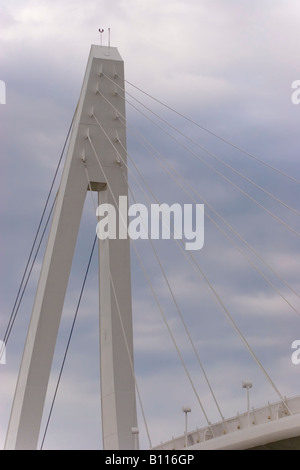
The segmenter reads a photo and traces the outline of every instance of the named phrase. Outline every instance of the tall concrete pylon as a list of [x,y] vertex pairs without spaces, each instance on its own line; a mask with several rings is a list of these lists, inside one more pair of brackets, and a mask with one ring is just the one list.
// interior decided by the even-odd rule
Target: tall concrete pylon
[[[119,116],[125,116],[124,85],[124,64],[116,48],[92,45],[72,131],[48,240],[35,299],[17,384],[6,438],[5,449],[37,449],[44,404],[52,362],[74,252],[86,194],[89,189],[98,192],[99,203],[109,203],[116,207],[119,196],[128,196],[126,173],[126,129]],[[103,448],[108,450],[131,449],[138,446],[132,442],[136,437],[137,423],[133,358],[132,318],[129,239],[125,238],[99,240],[100,355],[101,397],[102,414]],[[90,181],[88,185],[87,174]]]

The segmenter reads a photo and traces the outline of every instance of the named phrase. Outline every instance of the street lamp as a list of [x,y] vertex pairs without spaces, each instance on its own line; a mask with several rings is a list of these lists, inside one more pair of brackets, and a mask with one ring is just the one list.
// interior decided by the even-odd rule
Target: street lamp
[[188,413],[191,412],[191,408],[187,406],[184,406],[183,405],[182,410],[185,414],[185,446],[187,449],[187,431],[188,433],[187,428],[188,430],[187,417]]
[[248,426],[250,426],[250,406],[249,391],[252,387],[252,383],[251,382],[247,382],[243,381],[242,384],[242,388],[245,388],[247,391],[247,406],[248,422]]

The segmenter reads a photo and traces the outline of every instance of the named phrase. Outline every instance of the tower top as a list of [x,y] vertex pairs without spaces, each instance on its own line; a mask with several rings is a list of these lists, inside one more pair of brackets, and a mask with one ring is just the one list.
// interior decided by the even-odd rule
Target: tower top
[[110,59],[112,60],[123,61],[116,47],[104,46],[96,45],[94,43],[91,47],[91,54],[94,58],[101,59]]

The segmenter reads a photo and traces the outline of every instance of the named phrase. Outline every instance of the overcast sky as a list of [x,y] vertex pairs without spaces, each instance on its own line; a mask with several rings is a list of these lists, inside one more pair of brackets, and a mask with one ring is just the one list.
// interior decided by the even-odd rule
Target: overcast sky
[[[79,95],[91,44],[100,44],[99,28],[104,28],[103,45],[108,44],[108,27],[111,31],[111,45],[117,47],[124,61],[127,80],[209,130],[266,162],[267,166],[229,146],[146,97],[127,84],[126,89],[173,125],[292,208],[299,210],[299,184],[275,171],[270,166],[299,180],[300,106],[292,103],[292,82],[300,78],[297,46],[300,42],[300,3],[296,0],[84,0],[26,0],[0,1],[0,79],[6,83],[6,104],[0,104],[1,174],[0,197],[0,258],[1,262],[0,335],[3,339],[40,217]],[[292,342],[300,337],[300,319],[287,301],[299,312],[299,299],[289,287],[299,292],[299,245],[297,235],[269,214],[274,214],[299,233],[298,216],[180,136],[175,137],[193,149],[193,154],[167,137],[128,104],[128,153],[139,167],[160,202],[192,202],[134,137],[132,130],[138,130],[182,175],[198,193],[197,200],[205,205],[205,240],[203,249],[193,254],[282,394],[288,396],[300,394],[299,381],[300,367],[292,364]],[[279,399],[229,324],[207,286],[182,256],[172,241],[161,241],[156,245],[169,280],[225,416],[229,417],[246,409],[246,399],[241,380],[252,380],[251,406],[263,406]],[[183,404],[190,405],[189,427],[193,429],[206,423],[132,249],[132,280],[135,358],[137,379],[153,445],[182,433],[184,428]],[[95,256],[89,275],[56,403],[44,445],[45,449],[98,449],[102,447],[99,390],[97,267]],[[0,449],[3,445],[42,256],[42,251],[33,272],[7,347],[7,365],[0,365]],[[45,411],[47,415],[95,232],[93,205],[88,197],[69,285]],[[142,256],[211,422],[219,418],[159,268],[147,242],[139,241],[136,245]],[[241,248],[241,239],[229,232],[225,219],[289,285],[283,284],[248,248],[246,254],[275,286],[276,291],[259,275],[209,218],[214,218]],[[141,413],[138,406],[141,446],[149,448]],[[138,202],[146,202],[132,175],[130,181]],[[237,185],[260,203],[260,207],[238,190]],[[235,187],[222,177],[220,173],[233,182]],[[222,222],[212,210],[222,215]]]

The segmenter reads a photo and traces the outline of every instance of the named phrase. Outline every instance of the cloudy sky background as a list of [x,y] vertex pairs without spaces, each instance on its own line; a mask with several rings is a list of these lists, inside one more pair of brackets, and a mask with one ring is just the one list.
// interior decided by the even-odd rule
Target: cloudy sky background
[[[288,0],[212,0],[160,1],[156,0],[16,1],[0,1],[0,80],[6,81],[7,105],[0,105],[1,169],[0,201],[1,253],[0,340],[3,338],[41,214],[78,98],[91,44],[100,44],[99,28],[105,28],[102,44],[107,44],[107,28],[111,27],[111,44],[117,47],[124,61],[126,79],[208,129],[299,180],[299,130],[300,106],[292,103],[292,82],[300,78],[297,45],[300,41],[300,2]],[[300,367],[291,363],[291,343],[300,337],[300,319],[282,298],[264,281],[206,216],[204,248],[194,255],[282,394],[289,396],[299,394]],[[245,391],[241,387],[242,380],[252,380],[251,405],[262,406],[278,398],[236,336],[207,287],[182,256],[172,241],[161,241],[155,245],[225,416],[229,417],[246,409]],[[153,445],[184,432],[183,404],[193,407],[189,420],[191,430],[206,424],[132,249],[132,279],[136,374]],[[127,117],[130,128],[139,130],[221,216],[295,289],[299,291],[299,249],[297,237],[200,161],[162,133],[127,104]],[[97,265],[94,257],[44,448],[57,449],[101,449],[101,424],[99,395]],[[181,131],[295,209],[299,209],[299,185],[220,141],[139,93],[127,83],[127,90]],[[3,447],[16,380],[42,258],[40,254],[7,346],[7,365],[0,365],[0,448]],[[91,199],[87,198],[58,341],[45,411],[47,415],[95,232],[95,221]],[[136,244],[142,256],[211,422],[219,418],[148,242],[141,241]],[[161,169],[155,160],[128,130],[128,151],[160,201],[188,203],[193,202]],[[298,217],[185,140],[194,152],[299,232]],[[299,312],[299,298],[260,263],[259,267]],[[142,447],[149,447],[139,407],[139,422]],[[144,196],[131,175],[130,181],[138,202],[144,202]],[[214,213],[205,205],[205,213],[216,220]],[[234,242],[241,246],[240,240],[233,235]],[[254,260],[253,254],[247,249],[247,256]]]

